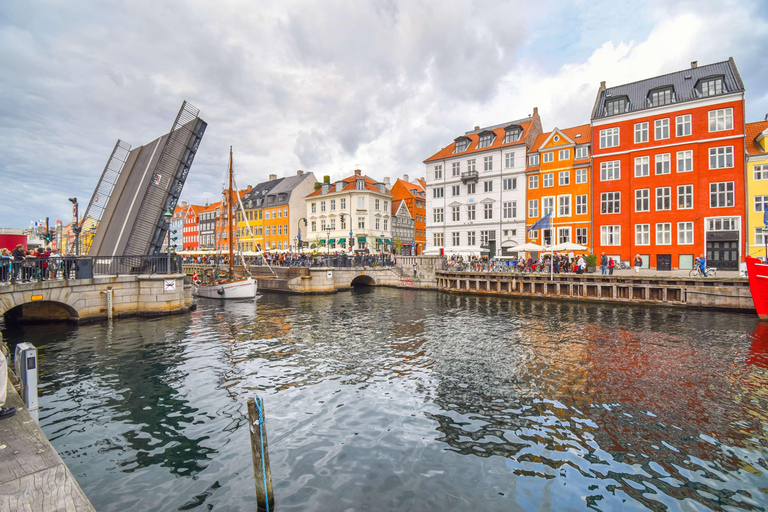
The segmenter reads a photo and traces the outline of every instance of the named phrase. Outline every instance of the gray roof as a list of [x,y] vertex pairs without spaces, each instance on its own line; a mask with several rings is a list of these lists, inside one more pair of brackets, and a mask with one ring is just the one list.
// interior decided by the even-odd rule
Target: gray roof
[[695,87],[701,78],[724,76],[725,93],[744,92],[745,88],[732,57],[727,61],[687,69],[631,83],[599,90],[592,114],[592,119],[609,117],[605,109],[606,102],[624,96],[629,99],[629,108],[624,112],[631,112],[660,107],[649,107],[646,100],[650,91],[659,88],[673,86],[675,95],[675,103],[690,101],[700,98],[695,91]]
[[[290,200],[292,191],[300,184],[311,176],[314,182],[314,176],[311,172],[288,177],[282,179],[279,184],[269,191],[268,196],[275,196],[275,201],[266,205],[270,207],[287,205]],[[279,200],[280,194],[287,194],[283,200]]]
[[469,135],[483,132],[484,131],[492,130],[504,127],[504,128],[508,127],[512,125],[519,125],[522,123],[529,122],[534,118],[531,116],[530,116],[517,120],[508,122],[486,127],[481,127],[481,128],[465,132],[465,135]]
[[[257,208],[256,203],[256,199],[264,199],[267,193],[271,192],[276,187],[286,178],[279,178],[274,180],[269,181],[258,184],[247,193],[242,196],[242,200],[243,204],[246,209],[252,209]],[[252,205],[250,207],[247,201],[252,201]]]

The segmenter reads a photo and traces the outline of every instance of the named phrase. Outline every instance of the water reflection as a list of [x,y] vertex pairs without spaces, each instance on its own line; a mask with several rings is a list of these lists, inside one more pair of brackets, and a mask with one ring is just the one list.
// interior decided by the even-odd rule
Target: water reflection
[[43,377],[44,427],[99,510],[188,510],[205,507],[227,510],[252,509],[253,487],[244,402],[250,395],[264,395],[268,410],[272,467],[279,510],[555,510],[591,508],[597,510],[765,510],[768,506],[766,483],[768,330],[749,316],[662,309],[449,295],[415,291],[362,288],[325,297],[263,296],[255,303],[206,301],[190,316],[82,327],[9,333],[11,340],[24,338],[42,346],[43,366],[52,370]]

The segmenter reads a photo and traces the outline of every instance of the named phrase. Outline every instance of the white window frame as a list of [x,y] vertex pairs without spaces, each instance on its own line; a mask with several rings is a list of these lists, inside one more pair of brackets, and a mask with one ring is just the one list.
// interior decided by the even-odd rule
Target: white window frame
[[571,217],[571,194],[565,194],[557,196],[558,208],[558,217]]
[[694,231],[693,222],[689,221],[683,222],[677,222],[677,243],[680,245],[694,245]]
[[601,178],[601,181],[612,181],[621,179],[621,175],[620,160],[612,160],[614,161],[601,162],[601,170],[600,174]]
[[[601,193],[601,214],[608,215],[618,214],[621,213],[621,192],[617,191],[612,192],[607,192]],[[614,211],[607,211],[612,210]]]
[[575,151],[575,155],[574,159],[578,160],[581,159],[588,158],[589,156],[589,147],[587,146],[579,146],[581,147],[576,147]]
[[635,224],[635,245],[642,246],[647,246],[651,245],[650,240],[650,224]]
[[655,155],[655,175],[665,175],[671,173],[671,157],[670,153],[664,153]]
[[718,147],[713,147],[709,149],[709,169],[734,168],[734,146],[720,146]]
[[656,223],[656,232],[655,245],[672,245],[671,223],[667,222],[668,223]]
[[658,119],[654,121],[655,140],[664,140],[670,138],[670,127],[669,118],[665,118],[661,119]]
[[560,161],[569,160],[570,158],[570,149],[560,149],[558,153],[558,160]]
[[542,186],[543,188],[547,188],[554,187],[554,173],[544,173],[542,176]]
[[733,108],[725,108],[723,109],[719,109],[708,111],[708,117],[709,121],[708,125],[710,134],[712,132],[733,130]]
[[601,225],[601,246],[621,246],[621,225]]
[[617,147],[620,145],[620,127],[607,128],[609,129],[600,130],[600,149],[608,148]]
[[533,155],[529,155],[528,160],[528,165],[531,166],[538,166],[539,164],[539,157],[538,153]]
[[676,172],[680,173],[685,172],[693,172],[693,150],[684,150],[676,153]]
[[484,159],[484,171],[489,171],[493,170],[493,157],[491,156],[485,156]]
[[535,219],[539,218],[539,203],[538,199],[532,199],[528,201],[528,217]]
[[588,214],[588,197],[587,193],[582,195],[576,195],[575,208],[575,215],[584,215]]
[[551,152],[545,152],[541,155],[543,155],[542,162],[545,163],[550,163],[554,161],[554,152],[550,151]]
[[768,206],[768,195],[757,195],[753,197],[754,213],[762,213],[765,211],[765,207]]
[[648,128],[649,122],[642,122],[634,124],[634,132],[635,138],[634,142],[637,144],[641,143],[645,143],[649,141],[649,137]]
[[684,114],[686,115],[676,116],[676,136],[681,137],[690,136],[692,133],[692,124],[691,122],[692,118],[691,114]]
[[560,171],[558,174],[558,182],[559,186],[566,186],[570,185],[570,171],[566,170],[564,171]]
[[575,182],[576,184],[587,183],[588,181],[588,174],[587,169],[583,168],[580,168],[575,170]]
[[[672,209],[671,202],[671,187],[667,186],[663,187],[655,187],[655,211],[669,211]],[[667,203],[665,208],[664,202]]]
[[768,164],[753,165],[753,178],[755,181],[759,181],[768,179]]
[[515,166],[515,153],[513,152],[508,152],[506,153],[505,154],[505,168],[514,168]]
[[528,177],[528,189],[538,189],[539,187],[539,176],[537,175],[532,175]]
[[694,207],[693,184],[686,184],[682,185],[677,185],[677,209],[693,209]]
[[[714,182],[710,183],[710,208],[731,208],[735,206],[735,184],[732,180],[727,182]],[[722,200],[726,204],[720,204]],[[729,197],[730,196],[730,204],[728,204]],[[712,187],[716,187],[715,191]],[[723,188],[726,190],[719,190]]]
[[634,158],[634,177],[646,177],[650,176],[650,156],[640,156]]
[[[558,243],[567,243],[572,241],[572,227],[557,227],[557,237]],[[567,236],[563,236],[566,234],[567,232]]]
[[635,212],[650,212],[650,188],[644,188],[642,189],[635,189]]

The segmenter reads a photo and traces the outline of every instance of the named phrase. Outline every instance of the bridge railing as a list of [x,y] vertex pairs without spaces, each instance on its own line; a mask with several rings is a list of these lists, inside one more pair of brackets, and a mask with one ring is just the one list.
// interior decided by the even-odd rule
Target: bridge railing
[[[394,267],[394,261],[390,255],[360,255],[350,256],[345,254],[319,255],[315,256],[310,254],[301,256],[273,257],[269,257],[266,261],[270,266],[279,267],[335,267],[339,268],[356,267]],[[203,262],[199,262],[194,258],[184,258],[184,266],[197,265],[206,265],[211,268],[218,266],[222,267],[226,265],[225,259],[210,258]],[[265,264],[264,257],[249,257],[245,259],[250,266],[260,266]],[[238,260],[235,264],[240,265],[242,261]]]
[[78,257],[55,257],[41,258],[30,256],[22,260],[0,259],[0,283],[14,283],[71,279],[85,279],[101,275],[169,274],[182,272],[182,256],[173,254],[170,259],[166,255],[140,256]]

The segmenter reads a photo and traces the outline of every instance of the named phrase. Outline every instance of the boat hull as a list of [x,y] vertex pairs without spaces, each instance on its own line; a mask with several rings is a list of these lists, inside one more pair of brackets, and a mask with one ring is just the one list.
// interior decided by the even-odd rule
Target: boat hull
[[257,286],[256,281],[249,277],[245,279],[221,284],[209,285],[200,285],[196,287],[195,295],[199,297],[218,299],[252,299],[256,296]]
[[751,294],[756,311],[761,321],[768,321],[768,264],[764,263],[760,260],[756,258],[748,256],[746,260]]

